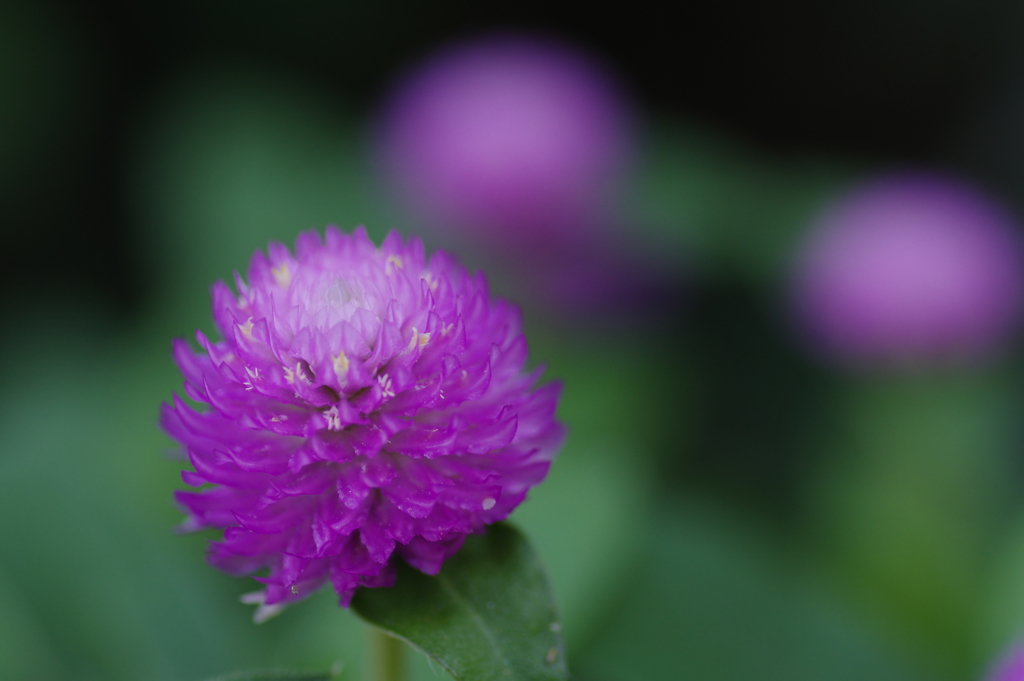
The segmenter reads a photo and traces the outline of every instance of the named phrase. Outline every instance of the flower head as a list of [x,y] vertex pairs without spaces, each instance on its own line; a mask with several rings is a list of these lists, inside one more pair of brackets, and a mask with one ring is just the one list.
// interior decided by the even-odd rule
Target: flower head
[[1024,645],[1018,644],[1004,656],[986,677],[986,681],[1024,681]]
[[390,585],[395,554],[431,575],[459,548],[466,535],[505,518],[545,476],[564,435],[554,416],[560,386],[533,387],[541,370],[523,373],[527,350],[517,309],[502,300],[491,300],[483,274],[472,275],[441,251],[427,259],[421,242],[391,233],[378,250],[361,227],[350,236],[328,226],[323,242],[315,230],[299,235],[294,254],[279,243],[253,255],[246,282],[236,275],[237,296],[221,281],[213,287],[214,320],[223,339],[214,343],[198,332],[199,354],[183,341],[174,343],[174,356],[185,377],[185,394],[207,407],[197,412],[178,397],[162,411],[162,426],[186,448],[194,470],[182,472],[186,484],[208,488],[176,494],[187,515],[185,529],[223,528],[223,539],[213,544],[208,558],[214,566],[238,576],[269,568],[264,591],[252,596],[260,620],[330,581],[346,606],[357,587]]
[[632,126],[625,101],[606,73],[587,57],[555,42],[510,36],[487,38],[451,48],[425,64],[397,87],[382,117],[380,155],[386,173],[420,214],[431,215],[437,224],[462,230],[465,235],[506,248],[563,238],[571,241],[591,230],[609,204],[608,198],[631,150]]
[[923,361],[972,359],[985,354],[1005,339],[1019,320],[1024,290],[1024,263],[1019,235],[1011,218],[997,205],[975,189],[960,182],[928,174],[904,174],[883,178],[858,188],[834,204],[811,233],[797,265],[794,290],[795,307],[806,329],[830,354],[856,361]]

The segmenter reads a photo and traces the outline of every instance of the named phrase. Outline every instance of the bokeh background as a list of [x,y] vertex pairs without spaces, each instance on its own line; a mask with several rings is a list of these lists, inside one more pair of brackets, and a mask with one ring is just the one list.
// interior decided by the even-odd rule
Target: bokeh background
[[[866,363],[818,345],[791,301],[806,243],[830,205],[867,183],[905,171],[955,178],[1001,210],[1015,235],[1024,216],[1024,7],[1002,0],[920,0],[759,3],[593,6],[534,4],[274,2],[78,2],[1,0],[0,22],[0,679],[196,681],[236,669],[283,667],[317,670],[342,663],[341,679],[367,679],[366,627],[324,592],[258,627],[237,597],[254,585],[217,574],[202,562],[207,535],[174,535],[181,516],[170,501],[182,464],[156,425],[158,405],[180,387],[169,339],[211,330],[208,291],[272,239],[290,243],[301,229],[364,225],[378,241],[391,228],[418,234],[492,273],[494,290],[523,304],[533,361],[566,384],[560,413],[572,435],[547,480],[515,514],[548,565],[564,617],[570,667],[590,681],[804,679],[931,681],[977,680],[1024,632],[1024,355],[1013,280],[999,337],[947,357],[912,345]],[[556,220],[525,241],[515,220],[482,239],[485,219],[468,218],[454,230],[406,194],[387,153],[389,103],[433,56],[457,45],[524,36],[582,56],[620,99],[623,149],[597,211],[560,236]],[[413,654],[409,671],[416,681],[445,676]]]

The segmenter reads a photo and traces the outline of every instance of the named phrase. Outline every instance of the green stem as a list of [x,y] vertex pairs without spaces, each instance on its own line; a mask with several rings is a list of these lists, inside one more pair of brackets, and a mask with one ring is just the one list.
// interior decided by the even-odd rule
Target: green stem
[[405,677],[404,672],[404,642],[374,627],[372,633],[376,670],[376,681],[403,681]]

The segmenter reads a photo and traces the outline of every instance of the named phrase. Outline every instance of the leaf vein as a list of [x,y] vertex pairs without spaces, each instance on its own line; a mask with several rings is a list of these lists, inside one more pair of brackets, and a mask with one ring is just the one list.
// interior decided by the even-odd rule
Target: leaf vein
[[503,666],[511,671],[511,666],[506,655],[504,650],[490,630],[488,623],[481,612],[476,608],[472,602],[462,594],[453,586],[448,578],[439,574],[437,577],[440,583],[451,596],[456,601],[465,608],[476,621],[498,655],[501,661]]

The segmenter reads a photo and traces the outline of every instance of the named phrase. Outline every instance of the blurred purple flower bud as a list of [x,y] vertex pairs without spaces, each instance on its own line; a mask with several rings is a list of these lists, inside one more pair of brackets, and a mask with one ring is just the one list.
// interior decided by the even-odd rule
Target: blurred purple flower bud
[[918,362],[978,359],[992,351],[1012,331],[1020,316],[1024,278],[1021,243],[1012,218],[998,205],[969,185],[940,176],[921,173],[888,176],[857,188],[828,208],[813,230],[798,257],[793,293],[796,311],[803,326],[827,353],[857,362]]
[[1019,644],[1013,648],[1002,658],[998,662],[986,678],[986,681],[1024,681],[1024,645]]
[[538,243],[567,242],[606,219],[604,215],[631,149],[632,133],[627,106],[607,75],[587,58],[556,43],[518,37],[487,39],[455,47],[434,58],[399,85],[386,108],[380,131],[380,160],[387,177],[421,217],[426,214],[432,222],[498,247],[527,247]]

